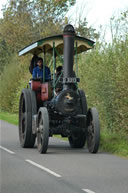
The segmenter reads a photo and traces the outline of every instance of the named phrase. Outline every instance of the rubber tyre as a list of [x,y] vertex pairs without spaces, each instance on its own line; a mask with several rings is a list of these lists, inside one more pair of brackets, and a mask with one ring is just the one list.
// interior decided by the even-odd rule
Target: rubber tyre
[[97,153],[99,148],[100,140],[100,125],[98,113],[97,109],[93,107],[94,108],[89,109],[87,117],[87,146],[90,153]]
[[88,110],[86,97],[84,91],[81,89],[79,89],[79,93],[81,102],[81,113],[85,115],[87,115]]
[[19,110],[19,135],[20,143],[23,148],[32,148],[34,146],[35,142],[35,138],[32,133],[32,106],[31,97],[29,89],[23,89],[20,97]]
[[[34,114],[35,116],[37,113],[37,101],[35,92],[30,89],[29,90],[28,88],[31,99],[31,103],[32,113],[32,118]],[[33,145],[34,146],[36,138],[36,134],[33,134],[32,132],[31,137],[31,142]]]
[[75,134],[71,134],[73,135],[68,137],[69,143],[72,148],[83,148],[85,144],[86,140],[86,136],[85,133],[78,133],[80,134],[77,133]]
[[41,106],[38,112],[38,124],[37,139],[37,144],[38,150],[41,154],[45,154],[47,152],[49,137],[49,117],[47,109],[48,108],[42,107]]

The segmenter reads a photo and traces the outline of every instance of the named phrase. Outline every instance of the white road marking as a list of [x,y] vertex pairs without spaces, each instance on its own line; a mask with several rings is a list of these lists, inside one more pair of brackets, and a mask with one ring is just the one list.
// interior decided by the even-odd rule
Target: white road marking
[[96,193],[88,189],[81,189],[87,193]]
[[24,160],[27,162],[45,171],[53,175],[55,175],[53,176],[60,178],[58,177],[62,177],[62,176],[56,173],[45,167],[34,162],[30,160]]
[[0,150],[1,149],[11,154],[15,154],[16,153],[2,146],[0,146]]

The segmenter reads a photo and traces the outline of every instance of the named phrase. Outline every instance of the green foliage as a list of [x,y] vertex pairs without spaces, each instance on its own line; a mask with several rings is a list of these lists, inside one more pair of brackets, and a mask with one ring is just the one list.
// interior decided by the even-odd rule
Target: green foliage
[[127,11],[125,11],[120,14],[120,17],[114,16],[111,18],[110,23],[110,27],[112,39],[112,41],[119,40],[117,41],[125,40],[126,36],[128,39],[128,9],[125,10]]
[[98,39],[100,35],[100,34],[95,31],[97,30],[91,27],[88,27],[88,23],[85,17],[84,20],[79,19],[78,26],[77,25],[76,30],[77,34],[78,34],[84,37],[92,39]]
[[61,33],[63,29],[63,26],[65,22],[63,19],[64,16],[71,6],[73,6],[75,2],[75,0],[63,0],[59,1],[55,0],[51,1],[47,0],[35,0],[29,1],[25,0],[21,1],[22,0],[19,0],[15,1],[9,1],[8,3],[3,10],[3,18],[0,19],[0,71],[0,75],[3,71],[4,67],[13,56],[16,53],[22,48],[31,43],[37,40],[54,34]]
[[128,93],[128,67],[127,69],[128,54],[127,39],[123,42],[117,42],[112,45],[109,45],[105,50],[101,49],[101,45],[97,44],[94,50],[88,54],[80,56],[80,66],[79,75],[82,81],[81,81],[80,85],[86,92],[89,106],[97,106],[100,113],[101,125],[102,129],[107,129],[110,131],[120,131],[128,133],[128,124],[127,126],[128,120],[128,97],[127,99]]
[[[80,64],[79,73],[80,78],[81,76],[81,81],[80,86],[84,89],[86,93],[89,106],[96,106],[99,111],[101,123],[101,128],[110,132],[124,133],[128,136],[128,76],[128,70],[127,66],[128,56],[128,33],[125,32],[128,26],[128,14],[127,10],[126,12],[122,13],[120,18],[113,19],[113,23],[115,22],[115,26],[113,24],[111,29],[113,33],[112,34],[113,39],[111,44],[107,44],[97,42],[96,46],[92,51],[82,55],[79,60]],[[118,29],[116,28],[116,22],[119,21]],[[116,34],[114,30],[119,33]]]
[[16,92],[12,94],[13,101],[12,102],[12,111],[10,112],[17,113],[18,115],[19,109],[19,101],[22,89],[27,87],[29,83],[28,83],[31,77],[31,75],[28,71],[28,73],[25,73],[25,76],[24,74],[20,81],[16,89]]
[[3,71],[5,63],[9,63],[8,62],[10,55],[6,42],[0,37],[0,75]]
[[[20,80],[25,80],[26,76],[26,73],[24,72],[28,71],[28,67],[29,63],[28,61],[29,61],[27,57],[23,58],[19,58],[16,54],[9,62],[6,66],[5,65],[4,71],[1,76],[0,79],[1,84],[0,85],[0,95],[1,109],[9,112],[13,112],[14,111],[13,106],[14,108],[14,100],[17,95],[17,89],[21,83],[22,82],[24,82]],[[15,99],[18,100],[18,99],[19,98]],[[26,64],[28,65],[23,65]],[[28,83],[28,78],[27,81]]]

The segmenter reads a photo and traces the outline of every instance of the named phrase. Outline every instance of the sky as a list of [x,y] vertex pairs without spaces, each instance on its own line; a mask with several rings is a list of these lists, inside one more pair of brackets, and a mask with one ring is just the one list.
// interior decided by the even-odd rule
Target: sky
[[114,15],[118,15],[121,11],[128,10],[128,0],[77,0],[77,4],[70,10],[68,14],[69,16],[73,15],[74,20],[76,18],[78,19],[81,14],[81,17],[86,17],[89,24],[90,25],[98,26],[103,25],[104,25],[109,22],[110,18]]
[[[68,16],[73,16],[73,18],[77,18],[77,20],[80,15],[83,17],[86,17],[90,25],[94,25],[97,26],[101,24],[102,25],[104,25],[104,23],[108,22],[112,15],[124,10],[128,9],[128,0],[76,0],[76,5],[69,11]],[[1,11],[2,5],[3,4],[4,4],[8,1],[6,0],[0,0],[0,9]],[[0,11],[0,17],[2,16],[2,12]]]
[[[76,20],[77,22],[79,17],[83,18],[86,17],[87,19],[88,25],[98,29],[100,25],[104,26],[108,25],[111,17],[115,15],[118,15],[121,11],[128,10],[128,0],[76,0],[76,5],[72,8],[70,10],[67,15],[68,17],[72,19],[75,24]],[[6,0],[0,0],[0,9],[1,11],[2,5],[3,4],[4,4],[8,1]],[[2,12],[0,11],[0,17],[2,17]]]

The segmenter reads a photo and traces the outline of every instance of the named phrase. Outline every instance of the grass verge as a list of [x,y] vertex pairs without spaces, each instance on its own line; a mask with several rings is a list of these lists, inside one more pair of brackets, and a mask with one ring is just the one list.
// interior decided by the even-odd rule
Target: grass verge
[[[101,132],[100,149],[100,151],[107,152],[120,156],[128,158],[128,135],[127,138],[124,134],[120,133],[111,133],[106,130],[102,131]],[[0,111],[0,119],[3,120],[7,121],[9,123],[13,124],[18,125],[18,116],[17,114],[13,114],[6,112]],[[62,137],[58,135],[55,137],[57,137],[61,138]],[[67,140],[67,138],[63,138],[61,139]]]
[[104,151],[112,153],[116,155],[122,156],[123,157],[127,157],[128,159],[128,136],[124,135],[124,133],[111,133],[106,130],[102,131],[101,134],[100,147],[101,151]]
[[6,112],[0,110],[0,120],[3,120],[8,122],[9,123],[16,125],[18,125],[18,115],[17,114],[13,114]]

